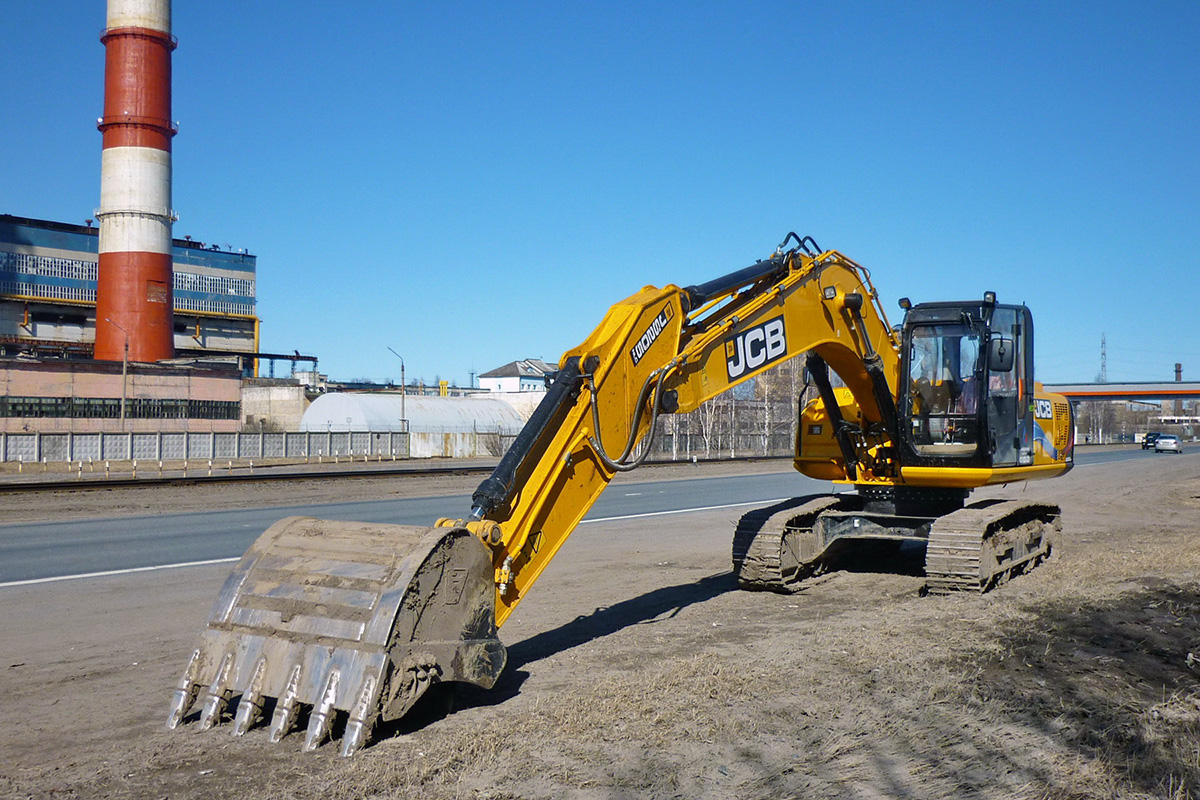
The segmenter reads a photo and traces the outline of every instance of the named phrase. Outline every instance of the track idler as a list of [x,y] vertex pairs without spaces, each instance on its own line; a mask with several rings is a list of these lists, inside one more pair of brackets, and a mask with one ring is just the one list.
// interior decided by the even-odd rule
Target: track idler
[[328,521],[297,517],[281,520],[261,535],[236,565],[214,605],[199,647],[194,651],[172,700],[168,722],[170,729],[196,717],[202,730],[231,719],[237,737],[260,725],[269,725],[269,739],[279,741],[307,717],[304,750],[312,750],[342,729],[341,755],[350,756],[367,741],[376,722],[400,719],[437,682],[458,681],[491,688],[504,668],[507,653],[496,631],[494,573],[488,548],[467,530]]

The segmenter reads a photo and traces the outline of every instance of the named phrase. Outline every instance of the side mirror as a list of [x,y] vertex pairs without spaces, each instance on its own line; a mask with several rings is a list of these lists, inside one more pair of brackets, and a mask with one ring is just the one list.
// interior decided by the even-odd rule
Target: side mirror
[[1015,349],[1013,340],[999,337],[989,339],[988,348],[988,368],[990,372],[1007,372],[1013,370]]

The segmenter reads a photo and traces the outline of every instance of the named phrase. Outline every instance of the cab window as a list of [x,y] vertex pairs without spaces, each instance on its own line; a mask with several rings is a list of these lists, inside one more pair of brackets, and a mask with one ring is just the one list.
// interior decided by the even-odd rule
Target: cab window
[[983,350],[979,330],[964,324],[933,324],[917,326],[912,331],[908,360],[907,412],[910,420],[910,440],[915,450],[922,455],[941,456],[969,456],[977,452],[979,441],[980,355]]

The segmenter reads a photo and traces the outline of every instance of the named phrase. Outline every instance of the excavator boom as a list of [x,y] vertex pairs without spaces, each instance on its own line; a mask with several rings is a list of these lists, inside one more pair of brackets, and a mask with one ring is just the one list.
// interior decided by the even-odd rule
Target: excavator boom
[[834,251],[810,254],[797,247],[710,282],[693,287],[648,287],[614,306],[590,337],[562,357],[561,367],[544,400],[494,472],[474,494],[472,514],[465,519],[439,521],[451,527],[465,525],[493,547],[497,586],[496,621],[501,626],[616,474],[636,467],[644,459],[657,418],[664,413],[683,413],[806,350],[824,355],[860,399],[866,423],[884,429],[895,412],[891,403],[899,367],[897,342],[865,269]]

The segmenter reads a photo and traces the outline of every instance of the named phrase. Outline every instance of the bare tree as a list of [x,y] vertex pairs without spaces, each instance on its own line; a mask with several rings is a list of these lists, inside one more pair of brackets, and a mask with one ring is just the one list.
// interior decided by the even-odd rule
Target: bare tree
[[715,444],[716,425],[718,416],[717,398],[713,398],[700,405],[693,413],[696,417],[699,425],[699,433],[705,449],[705,458],[710,458]]
[[[748,450],[763,455],[779,455],[790,452],[794,442],[798,411],[806,398],[798,396],[806,390],[802,377],[802,363],[800,359],[792,359],[773,368],[752,380],[709,400],[690,413],[678,415],[663,425],[662,435],[671,437],[670,446],[664,441],[657,450],[663,457],[691,459],[695,444],[703,444],[703,456],[708,459],[720,455],[732,458]],[[698,434],[698,442],[693,442],[694,434]]]

